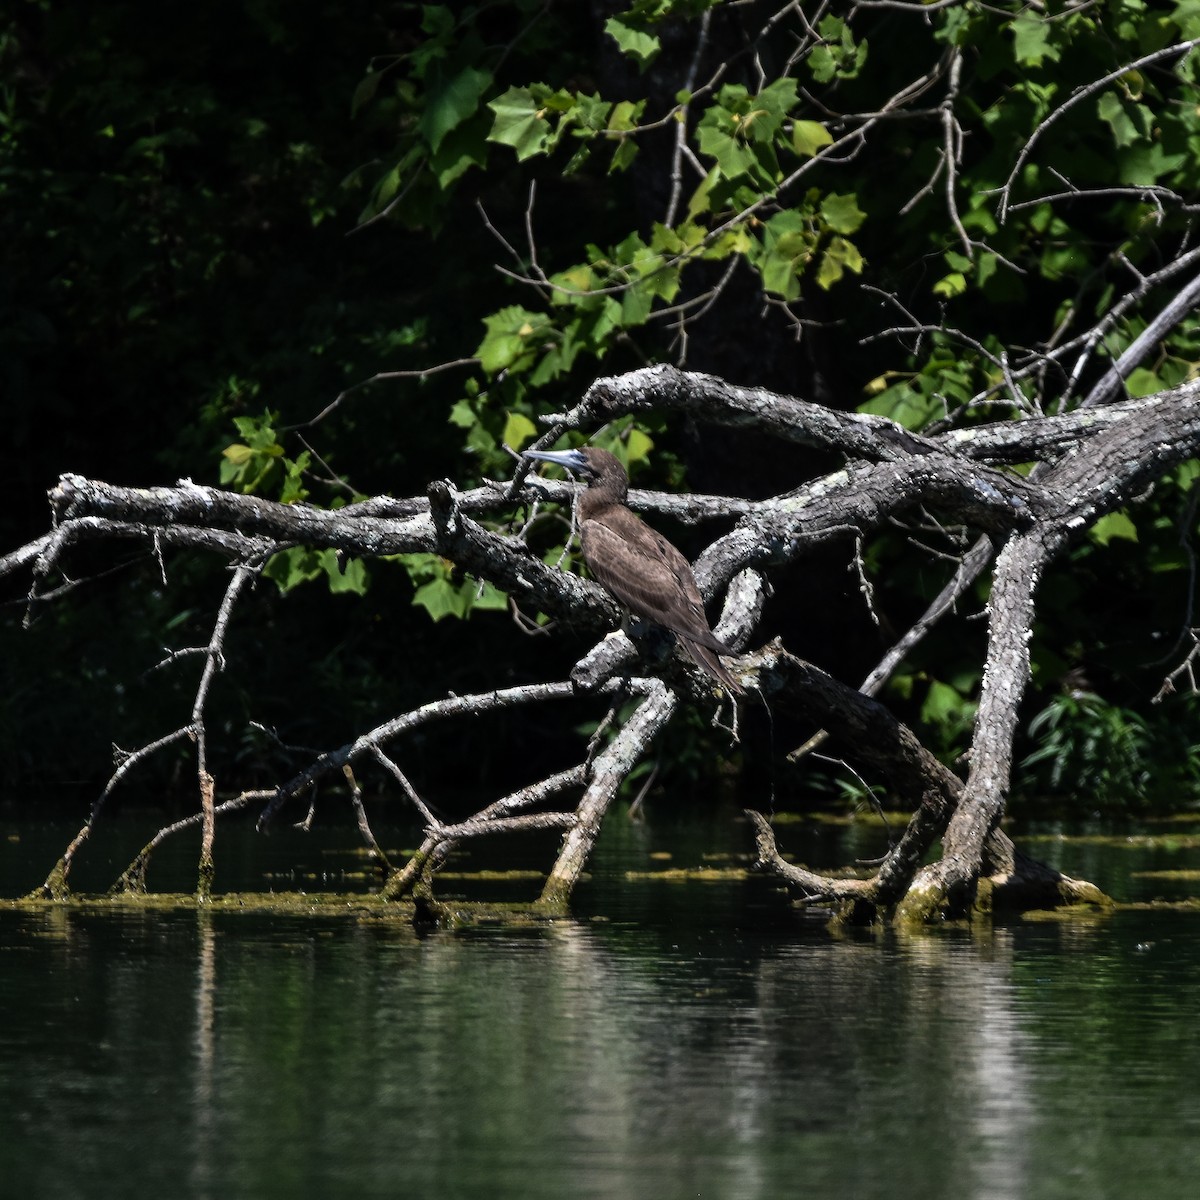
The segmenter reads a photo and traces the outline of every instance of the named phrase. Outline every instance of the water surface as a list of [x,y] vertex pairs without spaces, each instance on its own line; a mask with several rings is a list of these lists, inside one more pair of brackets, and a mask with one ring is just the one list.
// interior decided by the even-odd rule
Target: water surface
[[[987,933],[948,929],[917,936],[860,932],[836,936],[794,917],[764,882],[675,883],[627,879],[626,872],[697,861],[714,836],[680,826],[622,827],[614,822],[574,917],[537,928],[418,933],[400,923],[345,915],[0,910],[0,1178],[5,1196],[340,1197],[921,1197],[925,1198],[1178,1197],[1192,1194],[1200,1167],[1200,917],[1146,909],[1088,921],[1002,923]],[[1119,848],[1107,887],[1138,887],[1136,850]],[[1197,866],[1197,852],[1182,844],[1171,866]]]

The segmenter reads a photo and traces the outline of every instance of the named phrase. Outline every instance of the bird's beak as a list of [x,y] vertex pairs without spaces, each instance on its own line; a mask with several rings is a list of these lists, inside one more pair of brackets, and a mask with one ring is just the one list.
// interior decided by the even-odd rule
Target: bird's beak
[[564,451],[523,451],[522,456],[527,459],[547,461],[576,473],[586,470],[587,462],[579,449]]

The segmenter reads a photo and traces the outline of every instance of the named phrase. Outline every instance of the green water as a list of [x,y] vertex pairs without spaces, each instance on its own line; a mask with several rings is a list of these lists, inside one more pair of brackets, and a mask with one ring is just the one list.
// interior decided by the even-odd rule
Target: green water
[[[684,884],[627,879],[625,871],[686,864],[713,844],[713,830],[650,826],[634,832],[613,825],[573,918],[535,929],[417,933],[402,924],[349,917],[196,912],[0,911],[0,1195],[16,1197],[587,1197],[873,1197],[1037,1200],[1042,1197],[1181,1197],[1194,1194],[1200,1163],[1200,915],[1148,909],[1072,923],[1011,922],[979,934],[951,928],[913,937],[860,932],[837,937],[793,917],[763,881]],[[1109,890],[1163,891],[1138,847],[1057,844],[1057,858],[1094,857]],[[37,836],[27,832],[1,856],[6,887],[24,869]],[[1170,869],[1196,868],[1200,853],[1183,842],[1168,856]]]

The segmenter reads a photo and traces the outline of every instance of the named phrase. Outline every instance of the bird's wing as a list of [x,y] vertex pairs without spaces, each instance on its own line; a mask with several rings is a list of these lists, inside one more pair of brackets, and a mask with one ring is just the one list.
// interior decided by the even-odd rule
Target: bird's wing
[[681,634],[679,642],[694,661],[712,676],[718,680],[734,693],[742,694],[745,690],[723,665],[717,655],[712,649]]
[[613,514],[585,521],[580,533],[585,559],[593,576],[632,612],[701,644],[724,653],[732,652],[711,633],[691,568],[686,559],[669,541],[643,523],[632,513],[625,509],[615,520]]

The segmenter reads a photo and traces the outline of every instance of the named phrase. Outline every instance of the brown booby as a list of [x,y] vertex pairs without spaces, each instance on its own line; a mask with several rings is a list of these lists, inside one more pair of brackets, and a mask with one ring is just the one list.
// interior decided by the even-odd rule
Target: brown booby
[[626,507],[628,476],[615,455],[601,448],[589,447],[566,451],[524,451],[524,458],[548,461],[572,471],[588,484],[579,498],[577,508],[583,557],[592,575],[631,613],[674,632],[685,650],[698,665],[736,694],[744,691],[716,656],[736,653],[712,634],[690,564],[678,549]]

